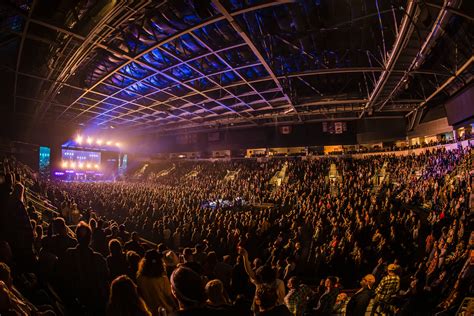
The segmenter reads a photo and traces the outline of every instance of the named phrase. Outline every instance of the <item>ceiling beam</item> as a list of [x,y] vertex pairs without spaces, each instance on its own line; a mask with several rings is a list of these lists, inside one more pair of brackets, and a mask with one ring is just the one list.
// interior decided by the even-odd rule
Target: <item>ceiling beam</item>
[[[221,122],[211,122],[211,124],[215,124],[220,125],[215,129],[211,129],[204,127],[202,125],[185,126],[181,126],[177,128],[172,128],[163,130],[162,132],[173,132],[174,135],[181,130],[186,130],[185,133],[215,132],[223,129],[221,128],[230,129],[240,129],[252,127],[251,125],[230,125],[229,122],[219,123]],[[299,125],[309,123],[321,122],[334,121],[353,121],[358,119],[357,115],[344,116],[340,117],[327,117],[325,113],[320,113],[321,118],[307,119],[301,122],[296,121],[270,122],[262,123],[258,126],[269,126],[292,125]],[[380,115],[376,116],[367,117],[367,119],[399,119],[404,117],[397,115],[389,116],[384,116]],[[153,126],[147,126],[143,128],[131,131],[129,132],[134,133],[142,133],[147,130],[153,128]],[[306,116],[306,113],[302,113],[301,112],[302,116]]]
[[37,2],[37,0],[33,0],[29,11],[25,23],[22,33],[18,52],[17,55],[15,71],[14,78],[14,82],[13,103],[13,112],[16,112],[16,98],[18,82],[18,72],[20,67],[22,56],[24,45],[27,35],[30,23],[29,19],[30,19],[32,15]]
[[[299,109],[298,112],[302,117],[310,115],[316,115],[325,113],[328,114],[334,114],[348,112],[358,112],[363,110],[364,108],[363,104],[367,103],[367,99],[350,99],[348,100],[332,100],[310,101],[297,105]],[[291,117],[295,115],[294,113],[276,109],[275,111],[267,114],[260,114],[253,117],[256,120],[264,118],[270,118],[274,117],[278,118],[285,117]],[[139,130],[150,128],[151,122],[142,122],[129,126],[123,126],[127,129],[134,129],[139,128]],[[225,124],[238,122],[242,121],[238,118],[230,119],[227,117],[220,120],[210,121],[206,122],[211,124],[223,122]],[[397,100],[397,103],[415,103],[421,100]],[[396,110],[395,109],[387,112],[406,112],[411,110],[409,109],[402,109]],[[169,125],[176,124],[176,122],[171,122],[160,125],[160,127],[165,127]],[[302,110],[309,107],[314,107],[314,109]],[[203,122],[192,122],[201,124]],[[219,116],[214,116],[211,118],[216,118]],[[384,116],[376,116],[380,118]],[[144,127],[138,127],[144,125]],[[374,116],[368,117],[373,118]]]
[[279,80],[258,49],[255,45],[250,38],[240,26],[234,18],[222,4],[217,0],[212,0],[212,2],[216,7],[225,17],[229,22],[234,29],[241,37],[247,44],[266,70],[277,86],[281,91],[287,100],[288,103],[291,107],[297,116],[299,121],[301,121],[301,117],[298,114],[298,112],[291,100],[284,90]]
[[415,13],[417,9],[416,0],[408,0],[408,4],[396,39],[389,56],[384,63],[384,71],[380,75],[369,97],[369,99],[364,109],[361,113],[359,118],[362,117],[366,110],[372,108],[383,90],[386,83],[391,75],[400,55],[408,40],[413,32],[415,25]]
[[[241,99],[237,96],[210,77],[207,76],[194,66],[181,58],[172,52],[163,48],[162,48],[164,52],[165,52],[182,64],[188,67],[197,73],[198,73],[202,76],[205,76],[205,78],[214,84],[233,97],[240,101],[240,102],[245,104],[242,99]],[[239,117],[243,115],[238,111],[233,110],[233,112],[239,115]],[[218,100],[213,99],[214,102],[217,102]],[[249,109],[253,109],[247,104],[245,105],[251,108]],[[123,105],[119,105],[116,107],[120,107]],[[249,118],[246,118],[251,121],[253,121]],[[231,108],[226,108],[229,109],[233,109]],[[103,122],[104,123],[108,121]]]
[[[243,81],[263,100],[265,100],[265,99],[253,86],[249,84],[245,77],[240,74],[235,68],[222,57],[218,54],[214,52],[214,57],[215,57],[221,61],[224,65],[230,69]],[[194,33],[190,33],[193,37],[196,40],[210,51],[214,51],[211,47],[196,35]],[[266,103],[270,106],[272,105],[268,102]]]
[[[363,73],[382,72],[384,69],[380,67],[345,67],[343,68],[319,69],[300,72],[289,73],[281,76],[277,76],[278,79],[282,79],[298,77],[313,76],[320,76],[330,74],[358,73]],[[242,81],[235,82],[231,84],[224,86],[227,88],[241,86],[249,84],[253,84],[266,81],[270,81],[273,79],[269,76],[252,80]],[[411,73],[417,74],[436,75],[449,77],[450,74],[434,70],[425,70],[421,71],[415,71]],[[219,88],[214,87],[207,90],[203,90],[204,93],[215,91],[219,90]],[[392,73],[400,73],[404,74],[407,71],[397,70],[393,70]],[[198,93],[190,93],[182,97],[184,98],[192,96]],[[192,79],[184,82],[188,82],[199,79],[204,77],[200,77]],[[228,70],[210,74],[208,75],[213,75],[228,71]]]
[[[3,68],[8,71],[11,71],[19,75],[39,80],[42,82],[49,82],[59,84],[79,91],[83,91],[86,89],[80,87],[69,84],[64,82],[53,80],[48,78],[42,77],[32,74],[16,71],[9,67],[4,66],[0,66],[0,68]],[[93,92],[104,97],[104,100],[100,100],[97,104],[101,103],[107,105],[116,106],[116,104],[104,101],[105,99],[110,98],[115,100],[122,101],[121,99],[112,97],[108,95],[98,92]],[[130,101],[125,104],[131,104],[138,107],[138,109],[134,111],[139,111],[147,109],[151,109],[151,107],[156,105],[156,103],[151,106],[146,106]],[[69,105],[64,105],[50,100],[42,102],[48,106],[53,105],[59,105],[65,109],[69,107]],[[116,119],[120,119],[126,121],[126,120],[121,118],[121,113],[117,116],[106,113],[103,115]],[[165,102],[160,103],[172,109],[177,109],[177,108]],[[98,115],[103,113],[94,111],[93,109],[89,109],[85,112],[89,112]],[[79,102],[75,103],[77,104],[86,106],[89,108],[91,104],[86,104]],[[28,98],[32,101],[38,102],[42,103],[38,99]],[[88,99],[93,101],[97,101],[99,100],[91,99],[84,97],[84,99]],[[193,113],[182,110],[192,115]],[[152,99],[151,99],[155,102],[160,102]],[[26,99],[25,96],[21,98]],[[158,91],[154,91],[155,94]],[[172,114],[168,115],[176,116]]]
[[[226,19],[224,16],[219,16],[207,20],[203,22],[193,26],[187,29],[170,36],[147,49],[133,57],[129,59],[124,63],[119,66],[96,82],[83,93],[78,97],[71,103],[70,107],[88,93],[93,91],[99,85],[116,73],[125,66],[134,62],[138,62],[138,59],[149,53],[155,49],[161,47],[165,44],[170,42],[184,35],[204,27]],[[235,16],[246,13],[284,3],[289,3],[294,2],[291,0],[285,1],[281,0],[280,2],[275,2],[271,1],[256,5],[243,9],[232,12],[231,15]],[[68,110],[67,108],[61,115]]]
[[[306,102],[302,104],[296,104],[295,107],[312,106],[323,106],[337,104],[357,104],[366,103],[368,99],[355,99],[339,100],[332,98],[322,100]],[[155,114],[148,114],[151,116],[162,112],[152,108],[157,104],[146,106],[132,101],[128,101],[127,104],[131,104],[136,106],[139,108],[126,114],[127,115],[138,114],[147,109],[154,110]],[[18,72],[18,75],[46,81],[53,82],[54,80],[45,78],[32,74],[22,72]],[[335,69],[336,72],[349,72],[372,71],[371,67],[362,69],[358,68],[350,68],[348,69]],[[412,104],[421,102],[421,100],[393,100],[391,103],[401,104],[408,103]],[[86,89],[63,82],[56,82],[73,89],[80,91],[84,91]],[[290,74],[288,76],[295,77],[302,75],[312,75],[311,71],[307,72]],[[260,94],[270,93],[274,93],[279,91],[278,87],[271,90],[259,91]],[[193,103],[189,102],[178,108],[188,114],[194,114],[191,112],[186,111],[186,105],[190,105]],[[164,106],[168,106],[172,109],[177,109],[177,108],[167,103],[172,99],[162,102]],[[257,94],[254,92],[248,92],[239,96],[247,96]],[[125,114],[121,114],[115,118],[125,121],[130,121],[125,119],[121,119]],[[8,71],[16,72],[14,69],[6,67],[1,67]],[[98,92],[94,92],[106,98],[111,96]],[[100,101],[100,103],[108,104],[114,106],[115,104],[104,101]],[[217,100],[222,101],[231,97],[230,96],[226,96]],[[115,116],[104,113],[105,116],[111,118],[115,117]],[[91,109],[92,110],[88,110],[93,114],[101,114]],[[52,105],[60,105],[56,102],[48,102]],[[67,108],[67,105],[60,104],[61,108]],[[317,69],[314,74],[321,74]],[[160,102],[150,98],[150,99],[158,103]],[[111,97],[114,99],[120,100],[121,99]],[[207,93],[208,90],[202,91]],[[158,92],[154,91],[151,94]],[[91,99],[91,100],[98,101],[98,100]],[[249,81],[251,84],[253,81]],[[141,97],[146,97],[146,95]],[[89,106],[91,105],[83,104]]]
[[[67,64],[61,70],[55,81],[65,81],[73,72],[72,68],[77,67],[80,63],[96,46],[113,53],[118,56],[126,57],[126,55],[100,43],[104,37],[114,30],[110,25],[106,25],[106,20],[113,18],[120,14],[121,10],[125,6],[121,3],[113,7],[93,29],[86,37],[77,34],[61,27],[39,20],[35,19],[30,16],[26,16],[20,9],[17,13],[24,17],[29,23],[39,25],[69,37],[63,45],[62,50],[65,50],[70,42],[74,39],[81,41],[81,45],[76,49],[72,56],[68,56]],[[48,92],[44,94],[43,103],[35,109],[35,113],[40,117],[46,113],[49,107],[48,101],[52,99],[62,86],[54,83],[49,87]],[[148,1],[137,3],[140,9],[144,7],[152,1],[148,0]],[[49,79],[56,70],[53,66],[46,77]],[[95,33],[101,32],[103,26],[107,27],[106,33],[99,36]],[[128,20],[128,15],[121,14],[119,21]],[[132,9],[129,5],[127,8],[129,14],[133,14]]]
[[459,10],[459,8],[457,8],[450,6],[440,5],[428,2],[423,2],[425,5],[436,8],[440,9],[444,9],[443,8],[453,13],[454,14],[464,18],[472,22],[474,21],[474,17],[464,13]]
[[[436,41],[442,34],[445,26],[451,16],[448,11],[447,7],[450,1],[448,0],[444,0],[443,6],[439,12],[429,34],[424,41],[420,49],[410,64],[406,72],[400,79],[392,90],[387,98],[383,102],[377,110],[378,111],[382,110],[386,103],[397,95],[403,85],[407,84],[409,79],[409,74],[422,66],[427,56],[429,51],[433,46],[436,42]],[[458,5],[461,3],[457,4],[454,5]]]
[[470,59],[469,59],[457,70],[453,76],[449,78],[440,86],[429,96],[426,99],[419,103],[419,105],[413,110],[406,115],[407,116],[411,115],[413,112],[425,106],[428,102],[445,89],[448,85],[462,74],[465,70],[469,68],[474,61],[474,55],[472,55]]

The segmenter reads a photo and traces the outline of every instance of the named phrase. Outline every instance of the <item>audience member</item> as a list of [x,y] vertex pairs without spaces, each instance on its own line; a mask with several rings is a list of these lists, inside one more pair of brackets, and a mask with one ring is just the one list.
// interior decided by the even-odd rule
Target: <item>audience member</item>
[[138,294],[137,287],[133,281],[128,276],[122,275],[112,281],[110,289],[110,295],[107,308],[107,316],[150,316],[152,315],[143,300]]
[[92,233],[89,225],[84,222],[80,222],[75,231],[78,244],[75,248],[71,248],[67,249],[63,257],[59,258],[57,275],[57,279],[63,295],[67,303],[73,305],[77,303],[78,307],[89,313],[104,313],[109,289],[109,273],[106,261],[102,255],[94,251],[90,248],[91,236]]
[[148,250],[145,254],[144,258],[141,259],[137,275],[137,282],[139,291],[153,315],[159,315],[159,309],[163,308],[168,312],[174,311],[176,306],[171,293],[171,287],[170,282],[166,274],[165,267],[163,260],[162,255],[155,250]]
[[375,295],[373,288],[376,280],[372,274],[368,274],[362,278],[360,283],[361,287],[350,299],[347,305],[346,310],[346,316],[364,316],[367,310],[368,304],[369,306],[370,301]]

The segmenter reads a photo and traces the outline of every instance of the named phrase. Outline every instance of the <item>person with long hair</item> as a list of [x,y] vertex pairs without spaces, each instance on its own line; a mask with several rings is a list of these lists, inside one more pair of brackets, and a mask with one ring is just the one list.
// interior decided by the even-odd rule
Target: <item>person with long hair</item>
[[137,287],[131,278],[125,275],[121,275],[112,281],[110,289],[110,295],[107,308],[107,316],[151,316],[151,314],[142,298],[138,295]]
[[144,258],[141,259],[137,274],[137,282],[139,291],[150,309],[153,315],[159,315],[159,308],[164,308],[167,312],[171,312],[175,310],[176,305],[171,292],[171,285],[166,273],[162,255],[153,249],[146,252]]

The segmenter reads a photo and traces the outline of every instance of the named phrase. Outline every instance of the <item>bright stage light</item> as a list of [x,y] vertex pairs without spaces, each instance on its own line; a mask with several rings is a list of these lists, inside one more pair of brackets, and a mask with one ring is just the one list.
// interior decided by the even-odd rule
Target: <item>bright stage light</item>
[[102,145],[103,141],[102,139],[99,139],[96,141],[97,145],[100,145],[98,146]]
[[67,168],[68,166],[68,162],[67,161],[63,161],[61,165],[63,169],[64,168]]
[[92,144],[92,143],[94,139],[92,137],[88,137],[87,140],[87,142],[89,145]]
[[75,168],[76,167],[76,163],[75,162],[71,162],[70,166],[72,167],[70,168]]
[[112,143],[112,141],[107,141],[106,144],[108,146],[110,146]]
[[92,165],[89,163],[87,163],[86,166],[87,169],[91,169]]
[[82,144],[83,138],[82,136],[78,135],[76,138],[76,142],[79,144]]
[[114,144],[117,146],[118,147],[122,146],[121,145],[121,143],[118,142]]
[[95,164],[94,167],[95,169],[99,169],[99,165],[97,164]]
[[81,169],[85,166],[84,165],[83,163],[78,163],[78,168]]

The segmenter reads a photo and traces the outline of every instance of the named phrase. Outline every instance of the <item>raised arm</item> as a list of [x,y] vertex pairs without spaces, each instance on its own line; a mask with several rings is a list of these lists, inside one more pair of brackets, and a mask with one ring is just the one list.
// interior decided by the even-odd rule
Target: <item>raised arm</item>
[[248,253],[243,247],[239,247],[239,255],[241,255],[242,256],[245,270],[250,279],[251,279],[252,283],[256,283],[257,282],[255,274],[251,267],[250,262],[248,257]]

